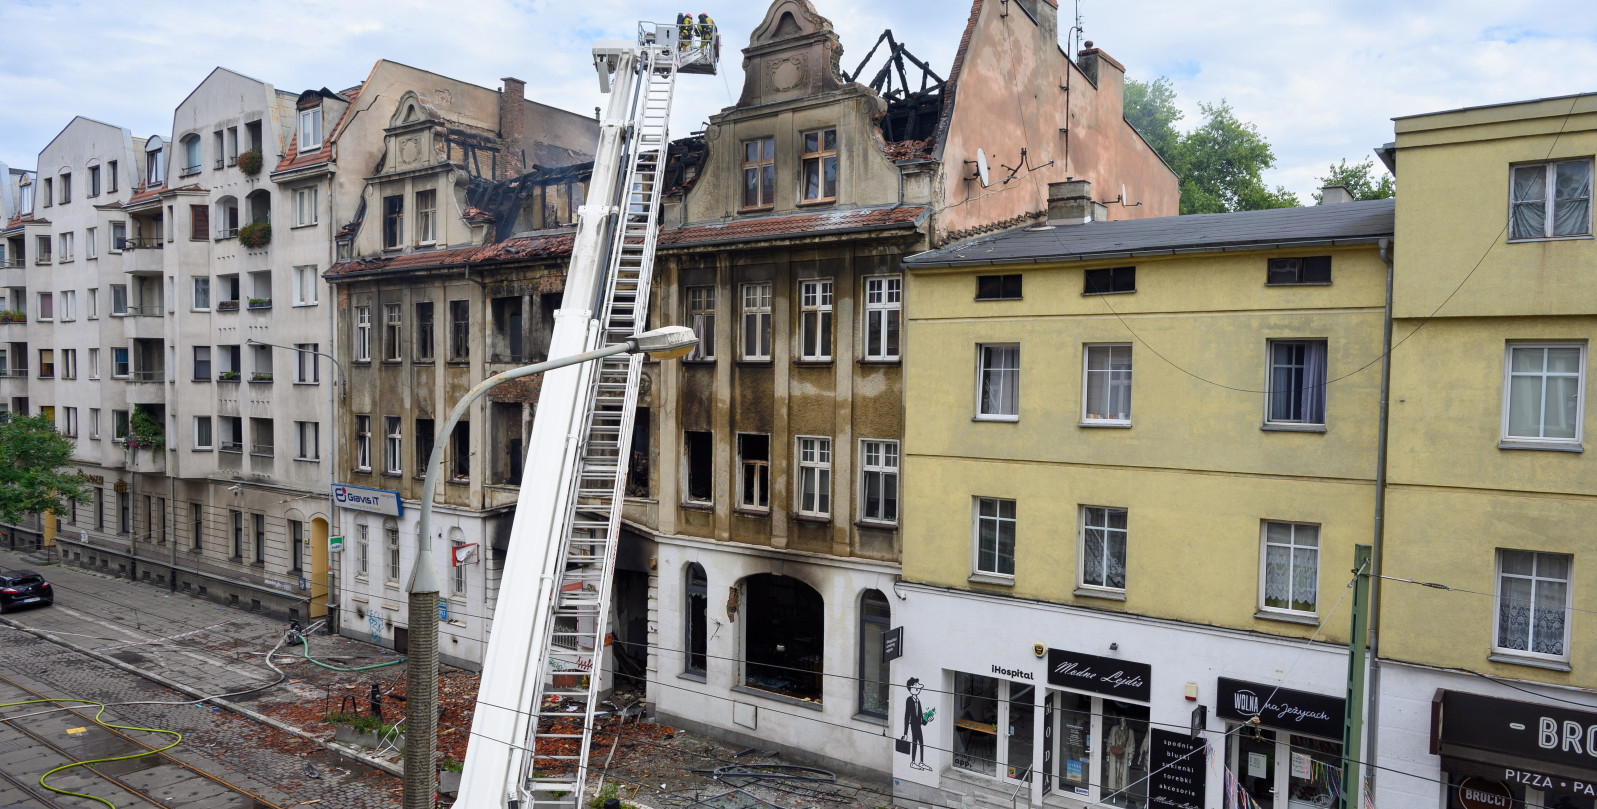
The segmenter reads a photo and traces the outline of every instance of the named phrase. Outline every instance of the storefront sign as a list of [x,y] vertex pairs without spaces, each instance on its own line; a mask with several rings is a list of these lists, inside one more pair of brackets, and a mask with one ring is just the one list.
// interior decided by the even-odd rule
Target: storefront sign
[[1433,753],[1449,758],[1478,762],[1495,777],[1535,787],[1584,795],[1597,793],[1597,712],[1490,697],[1476,694],[1442,690],[1433,703]]
[[333,498],[336,504],[345,508],[370,512],[395,517],[402,516],[402,504],[398,492],[343,485],[333,485],[332,490]]
[[340,536],[331,536],[328,541],[329,541],[328,549],[330,553],[339,553],[343,550],[344,542],[344,537]]
[[1258,715],[1262,726],[1328,739],[1341,739],[1343,729],[1345,699],[1222,677],[1218,679],[1216,713],[1219,717],[1243,723]]
[[1054,705],[1055,697],[1054,693],[1049,693],[1044,701],[1042,767],[1041,789],[1044,795],[1051,794],[1054,780]]
[[888,630],[882,637],[882,658],[885,663],[903,656],[903,627],[896,627]]
[[1509,787],[1501,782],[1473,776],[1462,779],[1457,789],[1458,804],[1465,809],[1513,809],[1516,802]]
[[1122,699],[1146,702],[1151,698],[1151,666],[1143,663],[1115,659],[1057,649],[1048,649],[1048,681],[1050,685],[1082,690]]
[[1149,760],[1149,806],[1171,809],[1204,809],[1207,762],[1204,740],[1194,740],[1183,734],[1156,728],[1151,731],[1151,746]]

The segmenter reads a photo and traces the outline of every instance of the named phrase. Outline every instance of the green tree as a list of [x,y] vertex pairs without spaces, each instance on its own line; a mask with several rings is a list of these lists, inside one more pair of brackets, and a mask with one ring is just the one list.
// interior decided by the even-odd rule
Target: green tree
[[1199,104],[1203,120],[1198,126],[1183,134],[1174,125],[1182,116],[1175,106],[1175,94],[1166,78],[1147,83],[1126,79],[1125,118],[1154,147],[1181,179],[1180,214],[1213,213],[1299,206],[1297,196],[1280,185],[1271,190],[1263,181],[1262,172],[1276,165],[1272,148],[1254,124],[1240,120],[1228,103]]
[[43,415],[30,417],[13,415],[0,424],[0,521],[17,524],[28,514],[48,512],[61,513],[67,509],[67,501],[87,500],[91,492],[77,472],[68,470],[74,443],[56,431],[51,419]]
[[[1321,187],[1339,185],[1345,186],[1356,201],[1392,198],[1395,194],[1394,178],[1388,173],[1383,172],[1377,181],[1375,177],[1374,160],[1369,160],[1349,166],[1345,157],[1337,164],[1329,167],[1327,175],[1317,179]],[[1322,201],[1323,194],[1317,192],[1313,195],[1316,205]]]

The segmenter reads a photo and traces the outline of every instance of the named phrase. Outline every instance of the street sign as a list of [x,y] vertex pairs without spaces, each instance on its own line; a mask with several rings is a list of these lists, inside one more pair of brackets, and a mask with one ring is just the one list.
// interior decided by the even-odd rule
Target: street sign
[[449,620],[448,613],[448,602],[441,599],[438,605],[438,617],[441,622],[446,622]]
[[1207,719],[1207,706],[1203,705],[1199,705],[1193,708],[1191,715],[1191,724],[1190,731],[1191,739],[1197,740],[1202,738],[1206,727]]
[[344,536],[330,536],[328,541],[329,543],[328,549],[330,553],[338,553],[342,551],[344,542]]
[[398,492],[337,484],[332,487],[332,491],[334,502],[345,508],[397,517],[402,515],[402,503]]

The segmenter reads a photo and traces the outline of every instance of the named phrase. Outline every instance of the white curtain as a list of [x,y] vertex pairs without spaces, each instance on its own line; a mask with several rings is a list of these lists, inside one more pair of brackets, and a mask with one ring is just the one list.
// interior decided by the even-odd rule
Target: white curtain
[[1592,165],[1588,161],[1561,163],[1556,167],[1553,235],[1558,236],[1583,235],[1591,234]]
[[1512,208],[1511,237],[1516,238],[1539,238],[1545,235],[1545,219],[1546,215],[1545,198],[1546,170],[1544,166],[1527,166],[1514,169],[1512,187]]

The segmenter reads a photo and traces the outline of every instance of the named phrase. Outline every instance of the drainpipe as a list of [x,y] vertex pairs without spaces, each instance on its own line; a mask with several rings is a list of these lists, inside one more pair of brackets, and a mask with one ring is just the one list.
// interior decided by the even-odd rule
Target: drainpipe
[[1378,771],[1378,750],[1380,677],[1379,635],[1381,611],[1382,573],[1389,425],[1390,374],[1393,324],[1393,290],[1394,268],[1391,239],[1383,238],[1378,241],[1380,256],[1386,268],[1383,334],[1375,483],[1375,494],[1370,579],[1370,616],[1369,631],[1370,679],[1367,693],[1369,737],[1367,747],[1367,791],[1372,797]]

